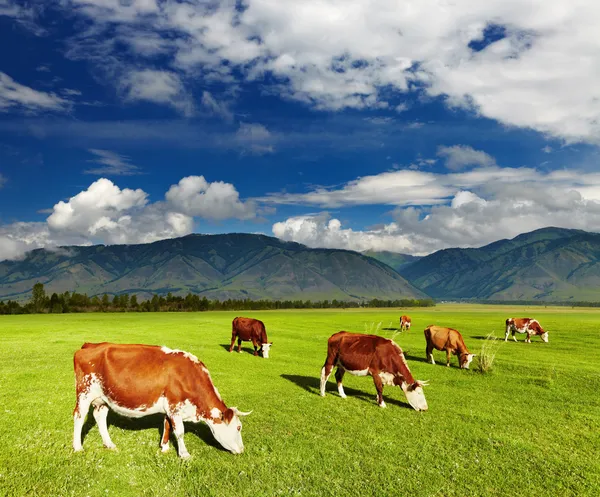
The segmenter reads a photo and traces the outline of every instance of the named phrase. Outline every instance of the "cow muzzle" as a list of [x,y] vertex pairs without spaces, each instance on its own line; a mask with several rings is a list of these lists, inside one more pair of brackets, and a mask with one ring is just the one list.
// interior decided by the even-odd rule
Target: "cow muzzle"
[[417,381],[417,386],[411,389],[411,387],[407,383],[403,383],[401,387],[405,394],[406,398],[408,402],[414,410],[420,411],[424,411],[428,410],[428,405],[423,390],[422,385],[426,385],[426,382],[421,382]]
[[548,341],[548,332],[544,332],[541,336],[542,341],[546,343],[548,343],[549,339]]

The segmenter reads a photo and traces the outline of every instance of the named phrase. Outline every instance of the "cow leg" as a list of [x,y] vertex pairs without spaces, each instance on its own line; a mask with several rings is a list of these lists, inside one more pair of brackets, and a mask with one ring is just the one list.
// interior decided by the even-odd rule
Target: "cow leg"
[[323,367],[321,373],[320,390],[320,394],[323,398],[325,396],[326,384],[329,377],[331,373],[333,368],[333,364],[328,364],[326,363]]
[[104,446],[109,449],[116,449],[116,445],[112,441],[109,434],[107,424],[107,418],[109,410],[107,405],[100,401],[93,401],[94,409],[93,414],[97,424]]
[[185,446],[184,441],[184,426],[182,416],[176,415],[172,417],[174,433],[177,440],[178,448],[178,454],[180,458],[187,459],[191,457]]
[[526,338],[525,342],[527,343],[531,343],[531,336],[528,331],[527,333],[526,331]]
[[78,395],[74,412],[74,425],[73,448],[75,452],[83,450],[81,437],[82,433],[82,429],[92,401],[93,399],[89,392],[83,392]]
[[[447,361],[447,367],[451,366],[450,365],[451,358],[452,354],[451,349],[446,349]],[[459,357],[459,366],[460,364],[460,355]]]
[[237,351],[239,353],[241,352],[241,348],[242,340],[241,338],[238,338],[238,342]]
[[383,384],[378,372],[371,372],[373,379],[377,392],[377,400],[379,407],[383,408],[387,407],[383,399]]
[[335,376],[336,380],[339,394],[341,398],[345,398],[347,397],[344,391],[342,383],[343,377],[345,373],[345,369],[339,366],[338,367],[335,374]]
[[256,356],[258,356],[258,342],[253,337],[252,342],[254,348],[254,352],[253,355]]
[[163,428],[163,432],[161,440],[161,452],[166,453],[169,449],[169,442],[171,427],[171,423],[167,415],[164,418]]
[[428,344],[426,348],[426,357],[428,361],[429,362],[434,365],[435,365],[435,363],[433,355],[433,347],[432,347]]
[[[505,342],[507,342],[510,331],[510,327],[507,327],[506,331],[505,332]],[[513,335],[514,337],[514,332]]]
[[229,352],[232,352],[233,350],[236,338],[236,335],[234,334],[232,334],[231,343],[230,345]]
[[512,337],[515,342],[519,341],[516,338],[516,330],[513,330],[512,333]]

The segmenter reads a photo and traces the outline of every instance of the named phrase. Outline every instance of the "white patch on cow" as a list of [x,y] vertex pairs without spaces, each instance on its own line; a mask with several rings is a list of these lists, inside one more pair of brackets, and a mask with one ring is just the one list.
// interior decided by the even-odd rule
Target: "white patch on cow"
[[384,401],[383,401],[377,405],[381,408],[386,408],[386,405]]
[[178,414],[182,419],[184,421],[199,422],[200,418],[197,413],[197,406],[188,399],[184,401],[179,403],[175,406],[174,412]]
[[74,451],[83,451],[81,439],[81,434],[83,426],[91,404],[95,400],[101,397],[103,389],[101,381],[94,372],[82,378],[81,383],[78,387],[77,412],[74,413],[74,428],[73,445]]
[[369,368],[362,370],[353,370],[355,371],[349,370],[345,370],[350,374],[351,374],[355,376],[367,376],[369,372]]
[[262,343],[262,352],[263,358],[268,359],[269,357],[269,351],[272,344],[268,343],[264,343],[263,345]]
[[381,372],[380,371],[379,376],[381,378],[383,385],[392,386],[394,386],[394,381],[395,375],[385,372]]
[[340,382],[337,386],[338,386],[338,391],[341,398],[347,398],[347,397],[344,391],[343,386]]
[[546,343],[548,343],[548,332],[544,332],[541,336],[542,341]]
[[429,362],[434,365],[436,364],[434,360],[433,353],[430,353],[428,357]]
[[222,413],[218,408],[214,407],[213,407],[210,412],[212,418],[215,419],[221,418]]
[[182,354],[182,355],[190,360],[195,363],[200,363],[199,359],[194,355],[188,352],[176,349],[171,349],[165,346],[162,346],[161,349],[165,354]]
[[130,408],[122,406],[118,404],[107,396],[102,393],[101,397],[104,402],[116,413],[123,416],[133,418],[139,418],[148,415],[161,413],[165,415],[168,411],[168,403],[166,398],[162,396],[152,405],[149,406],[144,404],[135,408]]
[[244,450],[244,446],[241,435],[241,423],[238,416],[234,415],[230,423],[221,422],[217,423],[210,419],[205,421],[211,430],[216,440],[227,450],[235,454],[241,454]]

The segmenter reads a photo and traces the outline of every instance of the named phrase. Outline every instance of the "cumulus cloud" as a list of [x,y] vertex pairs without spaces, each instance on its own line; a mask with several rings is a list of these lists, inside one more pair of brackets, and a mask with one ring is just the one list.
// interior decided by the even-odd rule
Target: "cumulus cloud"
[[463,145],[456,145],[448,147],[442,146],[438,148],[437,155],[445,159],[446,168],[453,170],[459,170],[469,166],[491,166],[495,165],[495,159],[484,151],[476,150],[469,146]]
[[130,163],[130,159],[125,156],[108,150],[96,149],[89,149],[89,152],[96,156],[96,157],[87,161],[91,162],[102,166],[86,170],[83,172],[87,174],[112,176],[117,175],[132,175],[141,174],[140,168],[137,166]]
[[0,112],[6,112],[12,110],[21,110],[32,113],[33,112],[44,111],[67,112],[71,107],[71,102],[53,93],[41,92],[21,84],[17,82],[5,73],[0,72]]
[[344,108],[405,108],[397,103],[399,95],[413,93],[442,98],[451,106],[464,108],[509,125],[531,128],[570,141],[598,142],[600,135],[600,102],[597,83],[600,75],[600,39],[596,34],[600,8],[598,2],[583,2],[565,7],[563,0],[491,0],[486,2],[460,0],[441,6],[437,0],[424,0],[407,6],[382,0],[364,1],[276,2],[265,0],[247,0],[242,10],[235,1],[182,3],[141,0],[122,2],[115,0],[72,0],[62,5],[88,18],[95,26],[89,37],[100,44],[107,39],[104,32],[125,25],[132,40],[151,33],[152,43],[131,44],[132,54],[147,58],[147,46],[158,47],[157,36],[161,38],[160,51],[168,57],[172,66],[210,81],[236,85],[243,79],[263,82],[265,91],[303,102],[317,109],[337,110]]
[[243,219],[255,218],[257,209],[253,201],[241,201],[235,186],[222,182],[208,182],[202,177],[193,176],[184,178],[167,192],[164,200],[151,203],[146,192],[140,189],[121,188],[108,179],[100,178],[84,190],[65,201],[60,201],[53,206],[45,222],[21,222],[0,226],[0,260],[18,258],[28,251],[39,247],[52,248],[61,245],[88,245],[94,243],[121,244],[147,243],[162,239],[181,236],[192,233],[196,219],[221,220],[230,218]]
[[172,185],[166,195],[166,199],[176,210],[191,216],[198,216],[209,219],[220,220],[229,218],[246,219],[254,218],[256,214],[256,205],[250,201],[244,202],[240,201],[238,192],[232,184],[218,181],[210,183],[202,176],[190,176],[182,179],[177,185]]
[[191,116],[194,112],[194,106],[191,97],[187,92],[179,76],[173,72],[157,70],[143,69],[145,70],[134,70],[125,74],[120,81],[120,87],[126,99],[133,101],[147,101],[156,103],[169,105],[185,116]]
[[[317,247],[347,248],[361,251],[370,248],[376,250],[388,250],[420,255],[447,247],[476,247],[504,238],[511,238],[521,233],[548,226],[600,231],[600,173],[566,170],[545,173],[533,168],[503,168],[495,166],[448,174],[428,173],[424,176],[415,176],[428,181],[413,182],[411,198],[430,195],[426,203],[411,203],[410,197],[401,201],[402,186],[397,179],[405,177],[402,171],[369,177],[366,183],[378,187],[369,189],[361,185],[362,178],[335,190],[318,190],[305,194],[285,194],[279,197],[284,202],[331,207],[336,206],[396,204],[396,209],[391,212],[392,222],[376,229],[357,231],[342,227],[338,221],[318,216],[294,217],[273,225],[273,233],[279,237]],[[391,185],[397,180],[397,192],[383,189],[383,185]]]

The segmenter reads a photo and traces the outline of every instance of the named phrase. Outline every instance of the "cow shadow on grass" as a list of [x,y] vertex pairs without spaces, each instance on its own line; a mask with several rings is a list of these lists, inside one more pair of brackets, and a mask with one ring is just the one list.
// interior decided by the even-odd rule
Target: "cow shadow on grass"
[[[241,353],[249,353],[252,355],[254,354],[254,350],[253,347],[244,347],[244,345],[242,345],[240,354]],[[229,352],[230,345],[228,344],[220,344],[221,347],[228,352]],[[237,353],[237,344],[235,344],[232,353]]]
[[[320,378],[309,376],[282,374],[281,377],[295,384],[308,392],[316,395],[320,395]],[[376,391],[371,378],[369,378],[372,392],[367,392],[348,387],[344,384],[344,391],[348,397],[356,398],[376,405]],[[386,404],[394,405],[400,407],[412,409],[409,404],[389,397],[386,392],[389,394],[393,388],[388,386],[384,390],[384,400]],[[330,378],[326,386],[326,393],[335,395],[339,397],[336,384]]]
[[399,328],[391,327],[383,327],[385,328],[381,328],[381,330],[388,331],[393,331],[399,332],[403,331]]
[[[107,421],[109,431],[112,426],[125,430],[132,431],[136,431],[156,429],[157,437],[156,447],[159,448],[162,436],[164,416],[163,414],[154,414],[138,418],[129,418],[121,416],[109,410]],[[184,424],[186,433],[192,433],[208,445],[226,451],[214,438],[209,428],[203,423],[191,423],[185,422]],[[93,407],[89,413],[82,431],[82,443],[87,435],[96,425],[93,415]],[[171,429],[170,440],[176,450],[178,449],[177,442],[172,430]]]
[[474,336],[470,338],[472,338],[478,340],[491,340],[495,341],[500,340],[504,341],[504,338],[497,337],[479,336]]
[[425,363],[429,363],[428,362],[425,357],[421,356],[419,356],[404,352],[404,354],[405,358],[409,361],[416,361]]

